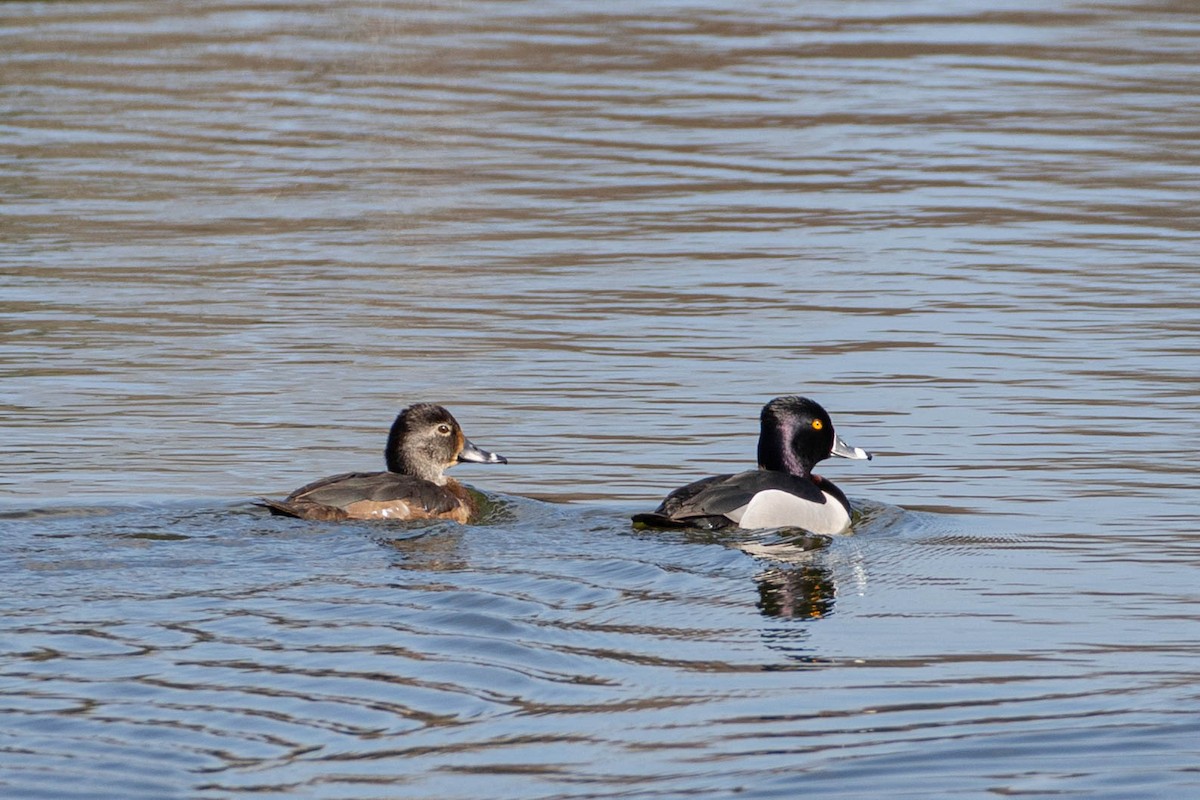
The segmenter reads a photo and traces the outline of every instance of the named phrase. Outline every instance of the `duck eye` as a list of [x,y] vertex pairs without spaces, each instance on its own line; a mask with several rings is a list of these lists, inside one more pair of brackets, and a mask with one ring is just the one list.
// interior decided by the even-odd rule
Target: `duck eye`
[[813,429],[818,431],[823,429],[824,426],[822,421],[818,419],[814,419],[811,424]]
[[442,435],[446,435],[450,434],[451,430],[450,426],[446,424],[440,424],[437,429],[438,433]]

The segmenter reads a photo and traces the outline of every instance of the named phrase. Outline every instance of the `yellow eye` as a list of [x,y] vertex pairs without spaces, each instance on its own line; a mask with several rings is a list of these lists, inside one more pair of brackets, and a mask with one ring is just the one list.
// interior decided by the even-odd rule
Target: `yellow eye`
[[812,428],[819,431],[823,429],[823,422],[818,419],[812,421]]

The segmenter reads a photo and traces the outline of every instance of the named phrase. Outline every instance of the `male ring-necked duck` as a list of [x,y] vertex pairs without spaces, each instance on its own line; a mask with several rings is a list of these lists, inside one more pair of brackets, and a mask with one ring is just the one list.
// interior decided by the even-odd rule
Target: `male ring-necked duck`
[[654,513],[634,515],[633,522],[652,527],[700,527],[712,529],[734,526],[745,528],[798,527],[821,535],[845,532],[851,524],[851,507],[844,493],[833,483],[811,472],[816,463],[832,455],[855,459],[871,459],[871,455],[860,448],[849,446],[836,434],[828,413],[817,403],[804,397],[786,396],[773,399],[762,408],[757,470],[705,478],[671,492]]
[[477,512],[476,504],[467,489],[456,481],[444,476],[442,472],[459,462],[508,463],[503,456],[482,450],[466,439],[458,423],[446,409],[436,404],[422,403],[409,406],[398,415],[391,428],[385,452],[387,471],[346,473],[324,478],[301,487],[282,501],[263,499],[263,503],[273,514],[320,520],[371,519],[447,519],[462,523],[470,521]]

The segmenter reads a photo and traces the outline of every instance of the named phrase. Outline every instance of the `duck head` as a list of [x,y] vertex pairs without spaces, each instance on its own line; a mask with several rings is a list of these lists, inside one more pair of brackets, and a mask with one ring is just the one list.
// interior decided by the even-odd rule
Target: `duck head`
[[807,398],[795,396],[785,396],[773,399],[763,407],[760,419],[761,426],[758,447],[758,464],[761,469],[781,471],[800,476],[808,476],[816,463],[831,456],[871,460],[871,454],[861,448],[849,446],[836,434],[829,415],[818,403]]
[[457,421],[443,406],[422,402],[408,407],[398,415],[391,428],[385,453],[388,471],[412,475],[439,485],[445,484],[444,471],[462,461],[482,463],[507,463],[507,459],[500,455],[483,450],[466,439]]

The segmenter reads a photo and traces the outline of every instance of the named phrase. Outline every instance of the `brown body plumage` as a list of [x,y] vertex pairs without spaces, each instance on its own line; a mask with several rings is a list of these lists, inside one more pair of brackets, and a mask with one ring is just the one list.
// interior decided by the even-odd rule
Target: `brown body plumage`
[[445,519],[463,523],[471,521],[478,512],[477,504],[468,490],[456,481],[445,477],[444,471],[460,461],[484,463],[508,463],[504,457],[481,450],[465,438],[458,423],[445,408],[433,404],[416,404],[402,411],[392,425],[386,450],[387,471],[346,473],[319,479],[296,490],[283,500],[262,499],[262,504],[275,514],[315,520],[380,519],[410,520]]

